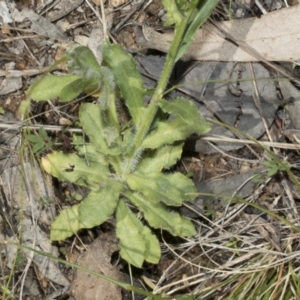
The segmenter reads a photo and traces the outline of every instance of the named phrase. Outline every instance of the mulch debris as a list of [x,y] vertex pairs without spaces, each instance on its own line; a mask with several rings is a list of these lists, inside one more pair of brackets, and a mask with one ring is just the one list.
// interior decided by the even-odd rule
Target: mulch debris
[[[263,163],[265,159],[265,151],[235,131],[219,126],[215,126],[205,137],[192,137],[187,141],[184,154],[176,169],[192,177],[200,193],[197,199],[181,208],[181,212],[195,221],[199,234],[191,239],[177,239],[164,233],[156,232],[160,237],[163,249],[163,256],[158,266],[147,265],[141,270],[132,269],[135,284],[147,290],[168,294],[201,294],[202,299],[221,299],[230,293],[232,288],[223,284],[234,270],[243,274],[256,269],[248,266],[249,259],[261,271],[264,265],[275,266],[282,257],[281,266],[287,267],[291,262],[296,270],[300,265],[296,257],[299,234],[268,211],[274,212],[294,224],[298,224],[300,194],[295,183],[281,169],[273,176],[265,176],[268,169]],[[26,97],[26,90],[55,60],[61,58],[68,48],[78,45],[89,46],[101,61],[101,43],[103,39],[101,5],[100,0],[22,1],[0,1],[0,106],[2,110],[0,140],[1,191],[0,210],[0,240],[23,244],[72,263],[79,263],[84,267],[125,282],[130,282],[127,265],[119,259],[113,218],[98,228],[83,231],[77,236],[58,243],[52,243],[49,238],[49,228],[59,208],[75,203],[78,195],[84,197],[86,191],[70,184],[60,183],[41,172],[37,159],[31,157],[22,161],[17,154],[22,142],[20,131],[24,121],[17,110]],[[273,78],[278,76],[266,66],[260,63],[202,62],[180,61],[175,67],[170,82],[182,85],[167,96],[172,97],[185,97],[194,102],[205,117],[223,122],[261,141],[280,158],[288,160],[295,178],[299,177],[299,115],[299,87],[289,81],[247,81],[243,79],[255,77]],[[27,299],[90,299],[132,299],[130,294],[103,280],[29,250],[21,250],[14,246],[1,244],[2,262],[0,268],[3,280],[0,286],[7,287],[6,298],[13,297]],[[134,56],[146,86],[155,87],[165,60],[165,54],[154,50],[140,50],[139,44],[147,39],[143,30],[143,23],[164,33],[163,23],[166,13],[160,0],[147,1],[108,0],[103,2],[106,16],[105,20],[111,39],[119,43]],[[66,105],[55,100],[42,103],[32,103],[30,121],[35,128],[51,126],[75,126],[80,103],[91,99],[84,98]],[[256,5],[254,1],[233,1],[231,9],[228,1],[223,0],[211,16],[216,21],[228,20],[229,16],[236,18],[260,17],[264,10],[271,11],[285,6],[284,1],[264,1],[263,9]],[[67,131],[49,131],[49,136],[65,152],[72,151],[71,136]],[[280,101],[293,98],[297,100],[288,102],[289,111]],[[66,66],[60,65],[55,72],[66,73]],[[193,86],[187,83],[198,81],[202,83]],[[299,66],[295,67],[293,72],[296,77]],[[229,78],[233,79],[230,84],[223,82]],[[263,207],[264,211],[257,209],[256,205]]]

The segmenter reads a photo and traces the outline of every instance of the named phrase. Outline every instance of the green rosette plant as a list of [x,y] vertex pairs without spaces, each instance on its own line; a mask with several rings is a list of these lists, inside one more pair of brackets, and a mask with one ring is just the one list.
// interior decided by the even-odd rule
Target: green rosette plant
[[[168,13],[167,25],[175,24],[175,36],[160,79],[148,105],[144,104],[144,96],[148,94],[132,57],[124,51],[120,45],[112,45],[108,40],[102,45],[103,62],[100,66],[92,53],[87,47],[78,47],[68,52],[64,60],[68,61],[69,75],[58,76],[47,73],[31,86],[28,92],[28,98],[38,101],[42,101],[57,97],[64,102],[72,100],[83,92],[99,95],[96,103],[82,103],[79,110],[79,123],[85,135],[73,135],[76,153],[66,154],[56,150],[42,158],[41,163],[46,172],[62,181],[66,181],[89,188],[89,194],[78,204],[62,210],[51,226],[51,240],[63,240],[84,228],[92,228],[101,224],[114,214],[116,221],[116,234],[119,240],[121,257],[134,266],[141,267],[144,261],[157,264],[161,255],[159,242],[152,229],[166,230],[175,236],[186,237],[194,235],[196,232],[192,222],[175,211],[174,207],[180,207],[184,201],[194,200],[196,192],[193,182],[181,173],[169,170],[181,157],[184,140],[193,133],[205,134],[210,128],[191,101],[181,98],[170,100],[164,99],[164,92],[174,63],[184,54],[185,50],[192,41],[195,31],[208,17],[218,1],[175,1],[163,0]],[[119,114],[120,100],[125,103],[130,120],[125,123],[121,121]]]

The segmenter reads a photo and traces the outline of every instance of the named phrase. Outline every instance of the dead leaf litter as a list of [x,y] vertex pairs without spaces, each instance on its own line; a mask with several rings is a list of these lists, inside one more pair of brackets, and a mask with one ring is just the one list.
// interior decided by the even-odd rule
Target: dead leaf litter
[[[300,37],[299,32],[300,1],[231,1],[222,0],[209,21],[199,30],[194,43],[182,61],[176,65],[169,84],[180,84],[167,97],[185,97],[194,102],[205,118],[226,124],[216,123],[206,136],[192,136],[186,143],[184,155],[175,168],[192,177],[199,192],[197,199],[181,208],[181,212],[195,222],[199,232],[195,237],[183,240],[175,239],[164,233],[160,236],[163,253],[162,261],[156,266],[145,266],[141,271],[133,270],[133,280],[135,284],[154,293],[167,295],[184,294],[196,295],[202,299],[224,299],[257,274],[270,278],[270,288],[280,293],[291,290],[289,299],[297,299],[297,288],[288,277],[299,272],[299,209],[300,193],[297,184],[299,176],[300,121],[299,60]],[[43,173],[37,160],[30,155],[20,158],[20,145],[24,142],[21,132],[29,123],[18,115],[18,107],[26,97],[25,92],[38,76],[69,49],[77,45],[87,45],[101,62],[101,44],[105,37],[103,26],[104,21],[111,39],[120,43],[133,55],[147,87],[155,87],[161,71],[173,32],[171,28],[164,29],[162,25],[166,15],[160,0],[146,1],[111,0],[107,1],[70,0],[52,1],[8,1],[0,0],[0,103],[5,115],[1,116],[0,148],[1,168],[0,234],[2,262],[0,267],[3,280],[1,285],[7,287],[16,298],[45,299],[57,299],[62,296],[69,296],[73,299],[131,299],[131,294],[97,277],[54,260],[50,256],[60,258],[121,281],[129,282],[128,267],[119,259],[113,219],[98,228],[84,231],[74,238],[54,244],[50,241],[49,228],[59,209],[67,206],[79,196],[84,198],[86,191],[70,184],[59,183]],[[76,123],[80,101],[90,101],[80,99],[67,105],[54,100],[32,105],[31,131],[44,127],[53,141],[60,144],[63,151],[71,151],[71,132]],[[268,150],[291,165],[289,174],[280,169],[269,177]],[[21,244],[49,254],[48,256],[17,247]],[[58,65],[55,72],[65,72],[65,65]],[[255,279],[246,288],[249,292],[256,283]],[[266,145],[264,150],[253,138]],[[62,131],[62,125],[72,127]],[[105,20],[101,12],[103,4]],[[13,273],[13,282],[8,279]]]

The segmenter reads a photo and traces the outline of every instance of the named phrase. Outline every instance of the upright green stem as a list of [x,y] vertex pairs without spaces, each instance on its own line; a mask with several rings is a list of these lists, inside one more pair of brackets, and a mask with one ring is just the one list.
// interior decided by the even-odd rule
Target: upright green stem
[[164,92],[168,82],[170,74],[171,74],[181,42],[186,30],[189,20],[197,2],[195,0],[191,5],[188,11],[186,16],[182,19],[181,23],[175,28],[175,36],[167,56],[166,62],[163,69],[162,74],[150,103],[147,108],[145,115],[144,121],[137,130],[132,146],[131,150],[129,153],[130,160],[125,168],[125,172],[130,172],[133,168],[136,157],[141,149],[141,145],[154,119],[158,109],[158,102],[163,98]]

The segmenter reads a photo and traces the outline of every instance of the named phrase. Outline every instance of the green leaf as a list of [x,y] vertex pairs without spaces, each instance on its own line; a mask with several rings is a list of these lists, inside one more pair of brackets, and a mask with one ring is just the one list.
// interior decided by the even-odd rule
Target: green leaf
[[144,174],[151,173],[156,173],[162,171],[163,169],[167,169],[174,165],[180,158],[182,153],[183,143],[178,141],[175,145],[167,145],[155,150],[150,149],[145,151],[140,163],[138,166],[137,171]]
[[100,66],[97,61],[93,53],[90,49],[86,47],[80,46],[70,51],[69,55],[70,59],[69,64],[69,68],[73,73],[81,75],[82,79],[82,82],[75,83],[66,87],[63,92],[66,96],[64,99],[65,102],[73,90],[73,94],[78,94],[83,91],[87,94],[96,94],[101,91],[99,99],[99,104],[103,110],[107,109],[109,98],[109,93],[115,89],[115,84],[113,75],[109,69],[105,67]]
[[106,157],[103,153],[99,152],[99,147],[92,143],[86,143],[82,135],[73,134],[73,142],[75,146],[76,152],[77,150],[78,155],[84,157],[88,164],[96,165],[99,164],[108,167],[108,161]]
[[33,147],[32,149],[33,153],[38,153],[45,148],[45,146],[43,142],[39,142],[41,143],[36,143]]
[[120,136],[121,132],[121,127],[119,123],[118,114],[117,110],[116,101],[118,101],[116,92],[110,92],[107,99],[108,101],[108,108],[106,112],[106,114],[107,122],[108,126],[115,127],[118,131]]
[[26,115],[30,112],[31,106],[30,94],[30,90],[34,89],[33,88],[33,86],[31,86],[28,91],[27,94],[28,95],[26,99],[27,100],[22,101],[19,106],[18,113],[20,115]]
[[[161,251],[158,239],[157,238],[151,231],[148,227],[144,226],[142,227],[141,233],[144,239],[146,247],[145,254],[145,260],[150,263],[156,264],[159,262],[161,255]],[[142,225],[143,224],[139,221],[140,224]]]
[[82,128],[92,141],[92,142],[96,144],[99,148],[98,150],[105,154],[109,152],[107,143],[103,134],[105,127],[101,109],[99,105],[89,103],[85,103],[81,105],[79,112],[79,116]]
[[195,127],[185,123],[180,117],[176,116],[175,118],[164,122],[159,123],[156,131],[146,137],[142,144],[142,148],[146,148],[155,149],[167,144],[171,144],[176,141],[180,141],[184,140],[194,132],[195,132]]
[[183,122],[181,118],[177,117],[177,118],[163,122],[159,122],[156,130],[153,130],[144,140],[142,144],[142,148],[146,148],[155,149],[159,148],[167,144],[171,144],[176,141],[181,141],[188,137],[192,133],[192,129]]
[[79,94],[83,92],[86,86],[86,82],[82,79],[84,78],[79,78],[81,79],[78,79],[65,86],[61,91],[60,95],[59,96],[59,101],[62,102],[68,102],[76,98]]
[[182,202],[181,194],[177,187],[170,183],[168,176],[164,174],[160,173],[153,173],[147,176],[136,172],[133,174],[128,174],[124,176],[130,188],[134,191],[139,191],[143,193],[147,198],[153,202],[158,202],[162,201],[168,205],[173,206],[181,206]]
[[170,206],[181,206],[183,201],[191,201],[195,199],[197,195],[197,191],[192,180],[180,173],[167,174],[157,173],[150,173],[146,175],[136,172],[134,173],[125,175],[125,178],[130,188],[134,191],[138,191],[144,194],[148,198],[152,201],[157,202],[163,202]]
[[112,73],[108,68],[104,67],[102,67],[101,70],[102,74],[102,78],[101,93],[98,101],[102,109],[107,109],[110,104],[109,101],[111,101],[111,92],[114,91],[115,87],[115,81],[114,77]]
[[197,196],[197,190],[192,180],[184,175],[180,173],[176,172],[177,173],[166,174],[167,178],[170,184],[176,187],[176,188],[180,193],[182,201],[190,201],[194,200]]
[[187,28],[180,45],[175,61],[178,61],[184,54],[189,46],[193,41],[194,40],[194,36],[199,27],[206,21],[218,3],[220,1],[216,0],[203,0],[201,1],[197,0],[193,0],[189,7],[195,7],[191,15],[190,16]]
[[96,76],[101,73],[101,68],[92,51],[87,47],[83,46],[79,46],[69,51],[69,55],[70,59],[69,60],[68,67],[73,73],[81,75],[84,75],[87,79],[92,78],[96,75]]
[[43,142],[42,138],[40,136],[32,134],[28,134],[30,135],[25,135],[26,140],[27,140],[32,143],[36,143]]
[[106,180],[109,173],[108,167],[98,164],[92,165],[88,165],[85,160],[84,160],[75,154],[65,154],[61,152],[55,152],[42,158],[41,162],[43,167],[46,172],[59,179],[63,181],[67,181],[91,188],[97,190],[102,182]]
[[66,238],[70,237],[80,229],[85,227],[80,223],[79,218],[78,209],[78,205],[76,205],[70,208],[67,208],[61,211],[52,224],[51,227],[50,239],[53,241],[57,241],[66,239]]
[[193,224],[188,220],[182,217],[176,212],[168,210],[163,204],[159,203],[155,203],[151,201],[139,193],[134,193],[130,195],[127,194],[126,197],[140,209],[144,214],[145,219],[147,220],[151,227],[158,229],[166,230],[175,236],[192,236],[196,234]]
[[274,175],[278,172],[278,167],[276,166],[274,166],[268,170],[267,175],[268,177],[272,177]]
[[78,210],[79,215],[79,219],[85,228],[92,228],[101,224],[105,222],[113,213],[118,203],[120,193],[123,187],[123,185],[115,181],[111,180],[106,182],[105,186],[96,192],[90,192],[88,196],[80,203]]
[[122,147],[117,144],[112,142],[120,141],[118,129],[114,127],[106,127],[105,124],[106,119],[103,115],[104,113],[99,105],[89,103],[85,103],[81,105],[79,112],[79,116],[82,128],[89,137],[94,144],[98,147],[96,152],[100,152],[103,154],[113,156],[119,156],[123,151]]
[[266,178],[265,174],[256,174],[252,179],[253,182],[259,183],[263,183],[265,180],[265,176]]
[[174,24],[179,25],[182,20],[183,19],[185,10],[188,8],[189,3],[185,0],[182,1],[178,0],[162,0],[162,3],[167,12],[167,18],[165,22],[164,21],[164,26],[170,26]]
[[275,162],[272,160],[264,162],[264,164],[266,167],[270,167],[271,168],[275,166],[276,166],[276,162]]
[[139,126],[143,121],[143,113],[145,109],[143,102],[144,89],[140,73],[136,70],[136,65],[132,57],[127,53],[126,53],[120,45],[111,45],[107,40],[103,45],[103,58],[106,63],[111,67],[111,70],[114,75],[117,84],[121,91],[123,97],[131,115],[136,126]]
[[119,132],[117,128],[115,127],[106,127],[103,132],[103,136],[104,136],[107,143],[109,147],[117,141],[119,137]]
[[64,87],[73,82],[81,78],[79,75],[70,75],[58,76],[48,75],[46,76],[41,78],[36,84],[32,85],[28,92],[29,97],[36,101],[43,101],[51,99],[56,97],[60,97],[62,91]]
[[190,220],[185,217],[181,217],[182,223],[182,227],[181,231],[180,236],[189,237],[189,236],[193,236],[197,233],[193,224]]
[[[142,237],[145,243],[145,249],[144,260],[145,260],[151,263],[158,263],[161,255],[161,251],[160,247],[159,242],[155,235],[154,236],[148,226],[143,225],[141,221],[135,217],[131,218],[131,219],[134,224],[134,225],[138,230]],[[128,213],[132,213],[130,209]]]
[[173,234],[173,235],[178,236],[182,230],[181,221],[180,215],[169,210],[168,211],[166,206],[160,203],[154,202],[150,200],[143,195],[139,193],[134,193],[130,195],[126,195],[130,201],[138,207],[144,214],[145,219],[147,220],[150,226],[156,229],[161,229],[166,230]]
[[140,221],[136,217],[131,211],[125,204],[123,200],[121,199],[117,208],[116,215],[116,235],[119,240],[120,252],[121,257],[131,264],[139,268],[141,267],[145,259],[146,245],[143,235],[140,231],[140,226],[136,224]]
[[44,141],[49,140],[50,140],[45,129],[42,127],[40,127],[39,130],[39,135]]
[[202,134],[205,132],[205,126],[207,126],[206,132],[209,131],[210,127],[208,124],[206,124],[204,119],[200,114],[197,107],[190,101],[186,99],[181,98],[177,98],[177,99],[167,101],[167,100],[162,99],[159,103],[159,104],[163,111],[168,113],[172,115],[176,115],[180,117],[185,123],[191,125],[195,127],[195,132]]

